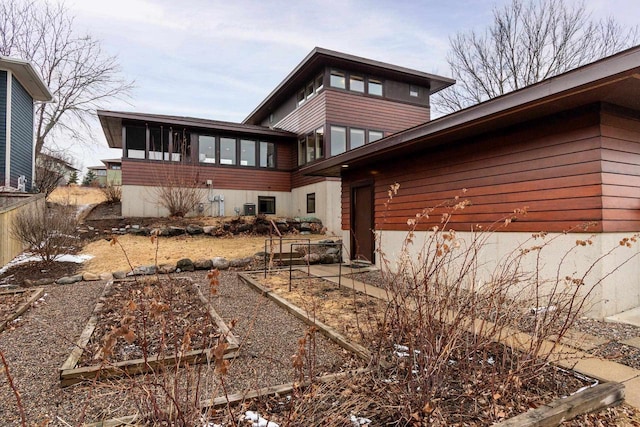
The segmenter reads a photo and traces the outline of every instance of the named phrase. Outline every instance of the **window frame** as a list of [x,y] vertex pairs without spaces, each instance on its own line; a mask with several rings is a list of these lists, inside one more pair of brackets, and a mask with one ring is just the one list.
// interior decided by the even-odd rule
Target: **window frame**
[[[276,211],[276,197],[274,196],[258,196],[257,211],[258,214],[271,215],[275,215]],[[262,207],[262,203],[272,203],[273,207],[273,208],[272,212],[268,210],[263,210]]]
[[[258,168],[267,169],[275,169],[277,166],[277,147],[275,143],[271,141],[260,140],[258,143]],[[273,164],[269,167],[269,147],[272,147],[272,151],[273,155],[271,158]],[[262,165],[262,159],[263,147],[265,147],[265,166]]]
[[[346,84],[347,86],[347,73],[336,69],[333,69],[330,71],[329,86],[333,88],[345,90],[347,89]],[[335,76],[342,79],[342,85],[333,85],[334,81],[333,77]]]
[[[213,135],[205,134],[198,134],[198,163],[208,165],[214,164],[213,165],[217,164],[219,159],[217,155],[218,153],[218,137]],[[206,157],[206,152],[205,155],[205,161],[203,161],[201,156],[203,155],[201,148],[202,148],[203,144],[201,140],[202,137],[211,138],[213,141],[213,161],[206,161],[206,159],[211,159]]]
[[[349,77],[349,90],[353,92],[358,93],[365,94],[367,87],[366,79],[363,75],[355,74],[350,74]],[[361,85],[361,89],[354,89],[354,82],[358,82],[358,85]]]
[[[219,166],[238,166],[238,139],[233,137],[225,136],[220,136],[218,139],[218,151],[217,153],[219,161]],[[232,163],[228,163],[223,157],[222,152],[223,154],[223,142],[229,142],[233,141],[234,152],[233,159]]]
[[312,193],[307,193],[306,196],[306,213],[308,214],[312,213],[316,213],[316,193],[314,192]]
[[[366,83],[367,87],[367,94],[373,96],[380,97],[384,97],[384,85],[382,80],[381,79],[373,78],[368,78]],[[380,87],[380,93],[372,93],[371,90],[371,86],[372,84],[377,85]]]

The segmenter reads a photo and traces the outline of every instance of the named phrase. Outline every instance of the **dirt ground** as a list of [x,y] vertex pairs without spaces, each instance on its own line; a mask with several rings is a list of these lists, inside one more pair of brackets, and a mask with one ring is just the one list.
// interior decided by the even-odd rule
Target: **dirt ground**
[[47,200],[54,203],[76,205],[98,204],[106,200],[104,195],[99,188],[75,186],[69,186],[67,187],[57,187],[49,196]]

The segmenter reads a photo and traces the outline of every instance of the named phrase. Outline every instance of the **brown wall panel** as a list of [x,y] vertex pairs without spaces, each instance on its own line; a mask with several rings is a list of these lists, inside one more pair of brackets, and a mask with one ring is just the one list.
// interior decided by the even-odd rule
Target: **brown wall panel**
[[306,101],[304,105],[296,109],[275,125],[274,127],[299,134],[304,134],[312,131],[319,127],[324,125],[325,121],[325,117],[326,91],[322,91],[311,99]]

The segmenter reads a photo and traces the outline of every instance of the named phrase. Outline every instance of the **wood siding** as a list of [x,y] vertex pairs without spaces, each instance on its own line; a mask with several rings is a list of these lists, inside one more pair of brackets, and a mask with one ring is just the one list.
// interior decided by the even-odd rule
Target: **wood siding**
[[602,113],[601,125],[602,141],[602,177],[603,209],[603,231],[640,231],[640,114],[635,114],[606,109]]
[[34,142],[33,133],[33,100],[29,94],[18,81],[15,77],[12,79],[11,122],[11,158],[10,185],[15,188],[18,183],[18,178],[23,175],[27,178],[26,185],[26,190],[30,192],[32,185],[33,163],[33,146]]
[[426,122],[430,120],[430,111],[428,107],[419,106],[353,94],[348,92],[332,90],[325,90],[326,103],[326,122],[331,124],[361,127],[385,131],[385,136]]
[[304,186],[313,184],[325,181],[340,181],[340,178],[328,178],[320,176],[310,176],[304,175],[298,171],[293,171],[291,178],[291,188],[298,188]]
[[[515,209],[528,208],[528,214],[511,223],[504,231],[563,231],[591,221],[597,222],[591,231],[603,231],[603,218],[607,224],[616,216],[628,228],[640,226],[640,214],[628,212],[603,210],[602,178],[603,168],[610,168],[601,161],[600,112],[597,106],[576,112],[557,115],[470,140],[458,141],[447,146],[404,159],[391,160],[382,165],[373,166],[368,170],[350,171],[343,179],[342,202],[342,225],[345,230],[349,227],[349,205],[350,183],[367,177],[375,179],[376,228],[380,230],[408,230],[407,221],[423,209],[433,207],[459,196],[470,201],[472,205],[454,214],[448,227],[466,232],[477,225],[485,227],[512,215]],[[437,209],[418,227],[422,231],[439,224],[443,209]],[[400,184],[399,192],[386,208],[389,187],[396,182]]]
[[24,212],[33,212],[39,209],[45,209],[45,195],[42,193],[34,195],[18,194],[7,194],[0,195],[0,266],[3,266],[27,248],[19,239],[14,238],[11,232],[12,227],[18,215]]
[[273,191],[291,191],[291,185],[290,172],[255,168],[240,168],[208,166],[196,166],[140,160],[122,159],[122,181],[123,185],[157,186],[161,183],[172,183],[177,186],[181,186],[187,182],[196,182],[199,187],[206,188],[206,180],[213,180],[213,188],[220,189]]
[[311,99],[305,102],[305,104],[293,111],[275,125],[276,128],[300,134],[305,134],[314,130],[319,127],[324,125],[325,121],[326,95],[328,91],[324,90],[317,94]]

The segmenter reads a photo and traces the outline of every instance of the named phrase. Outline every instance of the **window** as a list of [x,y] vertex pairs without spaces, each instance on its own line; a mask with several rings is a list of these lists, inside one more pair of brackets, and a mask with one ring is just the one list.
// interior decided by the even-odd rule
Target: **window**
[[412,97],[418,97],[419,95],[419,87],[414,85],[410,85],[409,91],[409,95]]
[[271,196],[258,196],[258,214],[269,214],[274,215],[276,211],[276,198]]
[[306,197],[307,198],[306,203],[307,204],[306,211],[308,213],[315,213],[315,193],[308,193]]
[[352,75],[351,77],[350,75],[349,86],[350,90],[353,91],[357,92],[364,93],[364,78],[361,76]]
[[318,159],[324,157],[324,128],[320,127],[313,132],[299,139],[298,150],[298,165],[303,165]]
[[216,163],[216,142],[214,136],[200,135],[198,136],[199,154],[199,163],[208,163],[212,164]]
[[346,88],[346,84],[345,75],[343,72],[335,71],[331,71],[330,78],[330,86],[333,87],[337,88],[344,89]]
[[315,140],[316,146],[315,153],[316,151],[316,159],[323,158],[324,156],[324,129],[325,128],[321,127],[315,131],[316,136]]
[[314,89],[314,85],[313,81],[309,83],[306,88],[306,98],[309,99],[313,97],[315,93]]
[[316,148],[315,135],[316,134],[312,133],[306,136],[306,163],[311,162],[315,160],[316,158]]
[[271,168],[276,168],[275,159],[275,144],[270,142],[260,141],[260,167]]
[[368,82],[368,93],[371,95],[382,96],[383,94],[383,89],[382,82],[378,80],[374,79],[369,79]]
[[330,155],[333,156],[340,154],[346,151],[346,128],[337,126],[331,126],[331,134],[330,136],[331,140],[330,142],[331,146],[330,151]]
[[373,142],[375,141],[383,138],[383,132],[381,131],[375,131],[371,130],[369,131],[368,132],[368,138],[369,136],[368,142]]
[[125,143],[127,152],[126,157],[133,159],[145,159],[146,145],[146,127],[142,126],[126,126],[125,131]]
[[323,89],[324,78],[324,74],[319,74],[321,75],[317,76],[315,80],[316,92],[318,92]]
[[305,90],[303,89],[297,93],[297,105],[300,106],[304,104],[305,100]]
[[233,165],[237,164],[236,159],[236,140],[232,138],[220,137],[220,164],[229,165]]
[[169,160],[169,129],[162,127],[150,127],[149,130],[150,141],[149,142],[149,160]]
[[303,137],[299,139],[298,148],[298,165],[304,165],[306,161],[306,137]]
[[121,170],[121,165],[111,165],[110,168],[112,170]]
[[99,176],[105,176],[107,175],[107,171],[104,169],[100,169],[96,170],[96,175]]
[[362,146],[365,144],[365,131],[362,129],[356,129],[352,128],[351,130],[350,128],[350,141],[349,148],[352,149]]
[[256,141],[252,140],[246,140],[244,139],[240,141],[240,150],[241,148],[240,157],[240,166],[256,166]]

